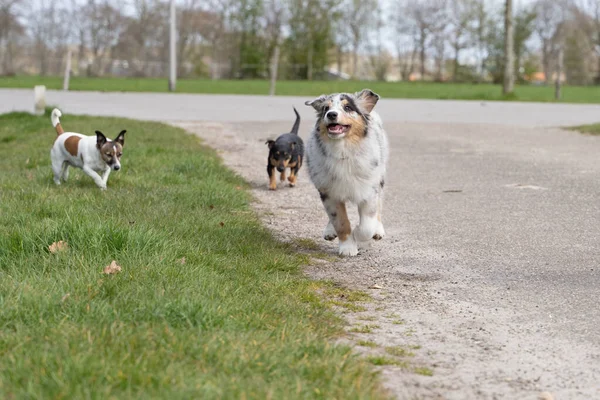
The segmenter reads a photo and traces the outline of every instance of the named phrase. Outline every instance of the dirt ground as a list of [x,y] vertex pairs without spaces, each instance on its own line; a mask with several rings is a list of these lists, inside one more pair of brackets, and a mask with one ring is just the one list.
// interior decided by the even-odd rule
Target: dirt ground
[[[251,185],[255,208],[267,227],[281,240],[305,245],[329,256],[319,258],[305,271],[310,278],[332,280],[346,287],[368,292],[374,300],[365,304],[366,311],[340,311],[348,322],[348,339],[360,353],[390,357],[388,348],[402,349],[412,354],[399,358],[402,364],[380,366],[383,384],[397,399],[585,399],[600,398],[600,352],[587,339],[573,340],[571,335],[552,324],[550,311],[539,312],[536,298],[545,295],[543,283],[525,302],[512,297],[510,280],[488,284],[484,273],[473,268],[472,260],[482,257],[492,257],[501,265],[503,255],[482,255],[485,245],[460,250],[451,243],[457,238],[427,234],[425,225],[434,232],[440,219],[435,215],[447,213],[446,204],[456,202],[457,209],[471,207],[460,198],[470,187],[446,176],[444,162],[458,156],[473,160],[486,159],[485,147],[444,143],[443,157],[428,161],[436,145],[427,146],[420,156],[422,164],[433,163],[428,174],[436,174],[441,187],[428,186],[426,179],[396,159],[419,153],[416,148],[424,127],[406,123],[387,128],[389,132],[414,132],[402,139],[403,154],[392,153],[388,183],[391,187],[384,209],[385,238],[354,258],[336,257],[337,241],[327,242],[320,237],[327,220],[316,191],[309,181],[305,168],[301,171],[296,189],[280,183],[277,191],[267,191],[266,150],[265,140],[290,130],[290,123],[206,123],[183,122],[175,124],[204,139],[206,144],[218,150],[227,165],[244,177]],[[505,185],[496,189],[508,196],[532,196],[545,190],[543,185],[518,186],[526,180],[512,176],[516,189]],[[402,182],[404,178],[413,182],[412,189],[423,187],[423,208],[430,209],[422,213],[412,212],[419,209],[418,198],[404,199]],[[427,130],[443,132],[454,129],[464,131],[477,128],[430,126]],[[303,121],[302,136],[306,138],[310,123]],[[443,227],[450,233],[459,222],[454,221]],[[354,226],[357,219],[356,211],[351,207],[350,216]],[[358,345],[374,343],[374,347]]]

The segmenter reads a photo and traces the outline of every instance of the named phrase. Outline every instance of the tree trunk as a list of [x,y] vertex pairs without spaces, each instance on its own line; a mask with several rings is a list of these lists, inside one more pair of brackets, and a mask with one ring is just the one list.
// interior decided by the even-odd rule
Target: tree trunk
[[513,14],[512,0],[506,0],[505,15],[505,46],[504,57],[505,63],[504,70],[504,74],[503,95],[512,94],[514,91],[514,37]]
[[558,56],[556,72],[557,76],[556,75],[555,86],[555,100],[558,100],[557,101],[561,99],[561,83],[562,85],[561,79],[563,71],[563,65],[564,55],[563,46],[561,45],[559,49]]
[[358,42],[354,42],[353,45],[353,55],[352,53],[353,60],[352,73],[352,77],[355,78],[357,77],[357,73],[358,53]]
[[455,83],[458,79],[459,61],[459,57],[460,49],[458,46],[455,46],[455,53],[453,71],[453,75],[452,79]]
[[312,42],[309,41],[309,45],[307,59],[307,80],[311,81],[313,78],[313,54],[314,50]]
[[420,54],[420,68],[421,80],[425,80],[425,76],[426,68],[425,70],[426,49],[425,47],[426,37],[423,31],[421,33],[419,46]]
[[341,76],[342,70],[343,58],[343,54],[342,47],[338,45],[337,50],[337,63],[338,75]]
[[551,81],[550,60],[550,52],[548,48],[549,47],[548,40],[544,39],[542,47],[542,62],[543,70],[545,77],[545,85],[549,85]]

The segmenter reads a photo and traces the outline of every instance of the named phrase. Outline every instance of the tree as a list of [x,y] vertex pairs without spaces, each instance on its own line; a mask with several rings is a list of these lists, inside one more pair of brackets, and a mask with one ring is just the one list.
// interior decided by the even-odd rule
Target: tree
[[513,93],[514,89],[514,37],[513,14],[512,0],[506,0],[505,7],[505,46],[504,59],[505,57],[504,75],[503,94],[507,95]]
[[343,22],[349,28],[349,36],[352,48],[352,76],[357,77],[358,52],[362,41],[364,41],[366,33],[375,27],[372,16],[375,10],[379,9],[377,0],[347,0],[342,4]]
[[17,39],[24,36],[25,30],[23,26],[18,19],[18,13],[17,9],[23,4],[22,0],[0,0],[0,74],[12,74],[15,72],[13,63],[17,49]]
[[542,65],[547,85],[550,83],[552,74],[552,62],[556,55],[556,50],[555,41],[557,29],[562,22],[562,16],[560,8],[563,5],[554,0],[538,0],[534,6],[536,15],[535,30],[541,42]]
[[515,18],[514,41],[514,53],[516,58],[515,63],[515,72],[517,79],[521,79],[521,72],[524,56],[527,50],[527,43],[534,31],[534,23],[536,18],[536,14],[534,8],[520,8],[516,13]]
[[459,66],[460,68],[460,54],[472,41],[468,34],[472,30],[473,23],[476,17],[477,7],[476,1],[472,0],[450,0],[449,15],[451,23],[451,30],[450,41],[454,54],[452,78],[453,81],[457,81]]

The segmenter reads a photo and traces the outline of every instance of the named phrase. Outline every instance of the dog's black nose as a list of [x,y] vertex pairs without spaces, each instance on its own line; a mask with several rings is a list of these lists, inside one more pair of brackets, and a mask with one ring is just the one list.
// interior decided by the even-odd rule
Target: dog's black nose
[[114,170],[119,170],[120,169],[120,165],[119,167],[118,165],[114,167]]
[[326,116],[329,120],[333,120],[337,119],[338,113],[334,111],[331,111],[327,112]]
[[285,168],[281,167],[277,167],[277,169],[279,172],[283,172]]

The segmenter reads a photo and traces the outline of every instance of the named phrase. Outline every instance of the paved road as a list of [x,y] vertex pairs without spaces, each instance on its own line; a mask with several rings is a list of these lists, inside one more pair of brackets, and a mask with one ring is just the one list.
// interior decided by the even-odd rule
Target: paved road
[[[314,277],[334,279],[363,289],[375,283],[385,288],[377,303],[384,305],[383,311],[371,310],[381,328],[369,338],[383,345],[422,345],[417,359],[434,367],[434,377],[408,376],[392,369],[384,371],[388,386],[401,398],[446,398],[451,399],[536,398],[538,391],[549,390],[562,399],[600,399],[600,159],[600,139],[542,126],[600,122],[600,106],[436,101],[382,100],[378,106],[390,136],[391,152],[385,211],[387,238],[357,259],[343,261],[313,270]],[[275,214],[270,227],[284,235],[295,225],[294,234],[317,239],[326,219],[304,174],[293,198],[282,191],[267,194],[263,165],[264,139],[286,130],[292,123],[290,105],[296,105],[306,121],[313,121],[313,112],[301,104],[306,98],[284,97],[177,95],[161,94],[68,93],[49,91],[48,102],[60,106],[65,113],[111,115],[177,122],[207,139],[207,143],[221,148],[227,161],[254,184],[257,197]],[[30,108],[32,94],[28,91],[0,90],[0,111]],[[385,319],[394,312],[407,323],[398,326]],[[301,130],[305,137],[312,122],[303,122]],[[330,244],[319,241],[323,248],[334,251]],[[193,121],[217,121],[213,125]]]
[[[295,105],[301,113],[303,118],[312,117],[312,110],[303,105],[307,97],[281,97],[177,94],[133,93],[72,92],[54,91],[47,91],[47,104],[60,106],[64,113],[118,116],[148,120],[169,121],[218,121],[222,122],[273,121],[289,121],[290,106]],[[600,105],[581,105],[460,101],[412,100],[388,99],[377,105],[384,121],[443,123],[468,123],[497,124],[515,126],[569,126],[578,124],[598,122],[600,118]],[[0,89],[0,113],[16,110],[29,111],[33,108],[33,90],[24,90]]]

